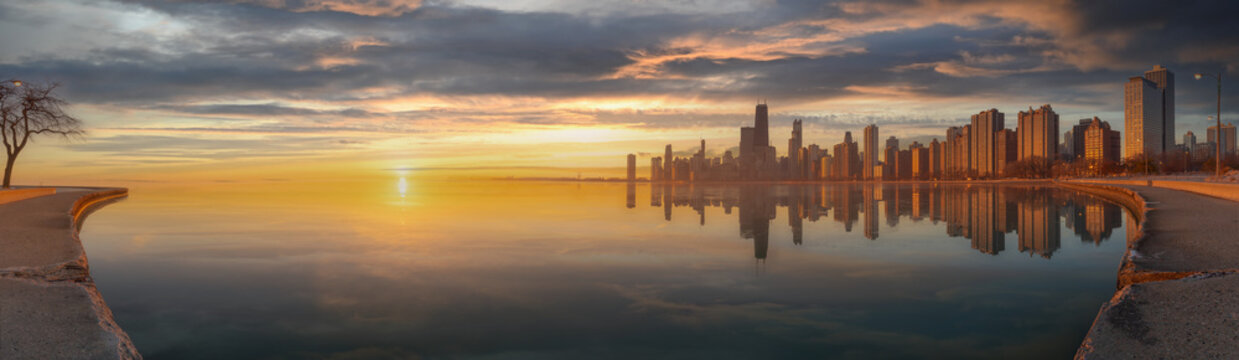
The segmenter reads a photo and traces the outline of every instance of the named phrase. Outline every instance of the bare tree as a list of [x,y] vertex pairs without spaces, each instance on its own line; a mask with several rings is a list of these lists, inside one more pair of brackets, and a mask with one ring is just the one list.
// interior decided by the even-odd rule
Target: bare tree
[[35,84],[12,81],[0,83],[0,132],[6,152],[6,161],[2,188],[10,188],[12,171],[17,158],[34,136],[47,134],[68,138],[80,136],[84,134],[80,127],[81,121],[65,113],[63,107],[68,103],[54,93],[59,84]]

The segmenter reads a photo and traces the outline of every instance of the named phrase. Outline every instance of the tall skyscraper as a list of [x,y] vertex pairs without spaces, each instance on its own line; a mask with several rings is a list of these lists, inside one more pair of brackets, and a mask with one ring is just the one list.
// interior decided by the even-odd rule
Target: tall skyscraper
[[627,154],[627,181],[632,182],[636,180],[636,154]]
[[942,173],[943,160],[942,159],[942,143],[939,142],[937,138],[934,138],[930,144],[929,149],[929,168],[928,172],[930,178],[939,178]]
[[970,168],[980,176],[992,175],[998,172],[994,155],[995,149],[995,137],[997,132],[1005,127],[1004,114],[994,109],[990,109],[971,116],[971,136],[970,153],[972,161]]
[[1222,124],[1220,142],[1218,136],[1218,128],[1216,125],[1208,127],[1207,132],[1207,136],[1208,142],[1211,142],[1221,147],[1221,150],[1224,156],[1228,154],[1236,154],[1236,127],[1231,123]]
[[1197,142],[1197,138],[1192,131],[1187,131],[1183,136],[1183,145],[1190,151],[1191,148],[1194,147]]
[[664,165],[662,171],[662,179],[668,181],[675,180],[674,163],[674,159],[672,153],[672,145],[668,144],[665,146]]
[[769,121],[767,104],[761,103],[756,106],[754,133],[754,142],[753,146],[756,148],[763,149],[770,146],[769,139]]
[[872,124],[864,128],[862,164],[861,164],[864,179],[874,179],[873,171],[876,165],[879,152],[878,143],[879,132],[877,126]]
[[1140,77],[1131,77],[1125,86],[1125,118],[1124,157],[1133,157],[1141,154],[1158,155],[1170,149],[1174,143],[1174,78],[1173,73],[1158,65]]
[[1174,74],[1164,67],[1160,65],[1155,65],[1153,69],[1144,73],[1144,77],[1154,83],[1160,94],[1162,112],[1161,117],[1162,121],[1163,147],[1161,151],[1164,152],[1171,150],[1175,142],[1175,99]]
[[1050,105],[1046,104],[1035,110],[1030,107],[1028,112],[1019,112],[1017,133],[1019,150],[1018,156],[1021,161],[1036,157],[1043,158],[1049,161],[1053,161],[1057,158],[1058,142],[1058,129],[1059,117],[1053,110]]
[[802,121],[796,118],[793,122],[793,128],[788,143],[789,172],[793,178],[801,178],[804,171],[801,156],[801,151],[803,139],[802,136]]

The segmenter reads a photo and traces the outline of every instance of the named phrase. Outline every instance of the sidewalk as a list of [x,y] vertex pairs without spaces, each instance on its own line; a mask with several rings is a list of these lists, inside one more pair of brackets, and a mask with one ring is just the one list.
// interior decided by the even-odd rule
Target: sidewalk
[[56,194],[17,201],[0,205],[0,359],[132,359],[140,357],[128,337],[113,321],[112,315],[90,277],[85,254],[77,235],[79,221],[93,209],[106,204],[108,200],[123,197],[128,193],[125,189],[58,189]]
[[1120,271],[1120,285],[1132,284],[1121,288],[1110,302],[1104,304],[1077,355],[1081,359],[1138,358],[1239,358],[1239,273],[1239,206],[1237,202],[1180,190],[1129,184],[1123,183],[1106,185],[1132,190],[1145,199],[1148,210],[1143,225],[1128,224],[1129,252]]

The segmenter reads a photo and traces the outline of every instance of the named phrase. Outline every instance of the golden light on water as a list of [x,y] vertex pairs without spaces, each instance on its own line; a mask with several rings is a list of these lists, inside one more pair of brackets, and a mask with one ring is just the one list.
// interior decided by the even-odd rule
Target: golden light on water
[[401,198],[405,198],[407,194],[408,188],[408,182],[406,178],[402,176],[399,179],[397,183],[397,190],[399,193]]

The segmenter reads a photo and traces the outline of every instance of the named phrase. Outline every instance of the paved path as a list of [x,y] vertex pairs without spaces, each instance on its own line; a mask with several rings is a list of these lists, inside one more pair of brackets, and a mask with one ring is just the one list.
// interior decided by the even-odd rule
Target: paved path
[[[1103,306],[1076,358],[1084,359],[1239,359],[1239,203],[1189,192],[1145,186],[1111,185],[1133,190],[1147,200],[1148,213],[1142,230],[1146,236],[1132,247],[1132,254],[1120,277],[1135,273],[1136,283],[1119,290],[1111,301]],[[1138,231],[1129,225],[1128,231]]]
[[125,196],[124,189],[60,189],[57,194],[0,205],[0,359],[131,359],[140,357],[125,333],[119,329],[90,276],[85,254],[77,235],[79,221],[93,208],[106,204],[105,200]]

